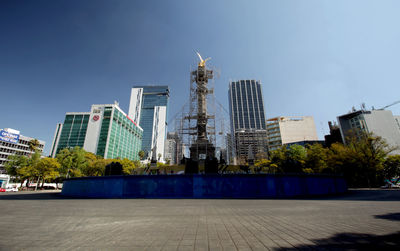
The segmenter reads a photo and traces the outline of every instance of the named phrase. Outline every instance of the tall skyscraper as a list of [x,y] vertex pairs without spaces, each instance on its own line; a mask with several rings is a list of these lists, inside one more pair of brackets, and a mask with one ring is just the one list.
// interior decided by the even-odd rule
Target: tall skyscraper
[[141,148],[143,130],[135,123],[120,109],[118,103],[113,104],[92,105],[91,112],[67,113],[63,124],[58,124],[55,133],[50,156],[55,157],[58,152],[63,149],[78,146],[97,155],[102,156],[107,159],[118,158],[127,158],[131,160],[139,160],[138,154]]
[[131,95],[128,115],[132,118],[134,122],[140,125],[143,129],[143,134],[142,149],[146,154],[147,158],[151,158],[154,150],[156,155],[154,157],[163,162],[164,160],[164,150],[166,137],[167,121],[167,110],[169,95],[169,86],[135,86],[131,91]]
[[[244,161],[260,152],[267,152],[266,128],[264,106],[260,81],[252,80],[241,80],[237,81],[231,81],[229,85],[229,105],[231,128],[231,132],[234,139],[236,151],[232,154]],[[239,139],[245,139],[238,142]]]
[[252,80],[241,80],[237,81],[230,82],[229,87],[229,102],[232,133],[240,129],[266,129],[265,118],[264,106],[261,85],[260,81]]

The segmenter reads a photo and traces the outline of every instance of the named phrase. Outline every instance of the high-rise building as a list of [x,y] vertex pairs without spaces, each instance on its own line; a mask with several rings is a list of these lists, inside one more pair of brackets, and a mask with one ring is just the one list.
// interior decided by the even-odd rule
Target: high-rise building
[[56,129],[55,134],[53,139],[51,152],[50,153],[51,157],[55,157],[58,152],[62,149],[67,148],[78,146],[83,148],[84,144],[90,116],[90,112],[67,112],[65,117],[64,124],[58,123]]
[[[347,137],[353,134],[359,137],[364,133],[373,133],[374,135],[382,137],[390,146],[396,147],[400,147],[400,131],[395,116],[393,116],[392,112],[388,110],[374,110],[370,111],[366,110],[354,110],[347,114],[337,117],[343,142],[346,143],[346,137]],[[400,150],[396,149],[398,150],[393,151],[392,154],[400,154]]]
[[[14,129],[8,128],[0,130],[0,174],[6,173],[4,168],[7,161],[8,163],[8,157],[11,155],[18,155],[27,156],[31,154],[30,146],[30,141],[34,140],[34,138],[28,137],[20,134],[20,131]],[[38,140],[39,143],[36,149],[41,152],[44,150],[45,142],[41,140]]]
[[267,128],[268,144],[269,150],[275,150],[281,146],[284,145],[297,142],[313,142],[318,141],[318,138],[315,124],[312,116],[284,116],[272,118],[267,120]]
[[101,156],[107,159],[118,158],[127,158],[131,160],[139,160],[138,154],[141,148],[143,129],[130,119],[119,107],[118,103],[113,104],[92,105],[91,112],[70,113],[66,113],[65,121],[62,125],[58,124],[56,130],[51,151],[52,158],[62,149],[79,146],[88,151]]
[[178,133],[174,132],[168,132],[167,135],[165,150],[165,159],[169,159],[171,164],[179,164],[183,157],[184,152],[184,148],[182,140],[179,137]]
[[229,102],[231,122],[231,127],[233,130],[233,132],[239,129],[266,129],[265,120],[264,104],[263,99],[260,81],[252,80],[240,80],[231,82],[230,81],[229,88]]
[[233,164],[234,162],[234,157],[235,157],[234,153],[234,149],[235,149],[233,145],[233,138],[231,133],[227,133],[226,137],[225,135],[226,152],[226,162],[229,164]]
[[151,158],[154,151],[156,160],[164,162],[164,150],[166,137],[167,123],[167,110],[169,95],[169,86],[135,86],[131,91],[131,95],[128,116],[132,117],[135,122],[143,128],[143,134],[142,149],[146,154],[147,158]]
[[169,160],[171,165],[178,164],[175,162],[176,156],[176,143],[174,139],[167,138],[165,142],[165,146],[164,151],[165,151],[164,156],[165,161]]
[[[260,81],[252,80],[241,80],[237,81],[231,81],[229,85],[229,105],[231,128],[231,132],[234,137],[235,147],[234,155],[241,160],[246,159],[250,156],[255,156],[261,152],[267,152],[266,128],[265,119],[264,105]],[[249,155],[249,151],[253,152]]]
[[235,135],[236,145],[236,152],[239,159],[239,164],[243,164],[243,158],[246,160],[251,159],[249,158],[257,159],[260,154],[264,154],[260,158],[265,158],[268,151],[267,138],[266,134],[266,130],[260,129],[241,129],[236,131]]

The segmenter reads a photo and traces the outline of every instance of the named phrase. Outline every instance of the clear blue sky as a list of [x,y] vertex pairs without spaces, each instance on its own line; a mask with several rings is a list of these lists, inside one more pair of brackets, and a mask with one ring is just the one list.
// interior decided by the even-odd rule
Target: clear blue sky
[[[328,131],[327,122],[365,102],[368,109],[372,106],[379,108],[400,99],[400,1],[331,0],[273,1],[103,1],[98,0],[88,1],[27,1],[1,0],[0,5],[0,65],[1,107],[0,128],[12,128],[20,130],[21,134],[47,141],[45,152],[49,151],[56,124],[63,121],[66,112],[89,111],[91,104],[111,103],[118,100],[122,109],[127,112],[131,87],[136,84],[168,84],[171,90],[169,113],[170,118],[183,106],[189,92],[189,71],[195,64],[197,60],[194,50],[198,50],[206,57],[212,57],[210,63],[222,72],[216,82],[216,97],[227,108],[227,92],[229,79],[258,79],[262,81],[266,116],[313,115],[320,138]],[[394,114],[400,115],[400,104],[391,108]]]

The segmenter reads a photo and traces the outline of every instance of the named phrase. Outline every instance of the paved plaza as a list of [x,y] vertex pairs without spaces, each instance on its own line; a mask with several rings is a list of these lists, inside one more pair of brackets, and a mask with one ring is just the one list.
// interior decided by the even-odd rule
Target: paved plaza
[[351,190],[348,194],[326,198],[271,200],[261,200],[151,199],[65,199],[56,192],[30,192],[4,193],[0,195],[0,223],[1,227],[0,242],[0,250],[142,250],[293,250],[297,249],[350,250],[359,249],[384,250],[395,249],[400,246],[400,190]]

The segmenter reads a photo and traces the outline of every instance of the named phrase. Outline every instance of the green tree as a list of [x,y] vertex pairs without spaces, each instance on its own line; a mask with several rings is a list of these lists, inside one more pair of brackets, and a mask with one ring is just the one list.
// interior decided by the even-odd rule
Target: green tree
[[339,143],[333,144],[328,152],[327,161],[327,170],[336,173],[343,174],[349,186],[356,187],[373,187],[381,185],[383,181],[383,172],[384,162],[388,154],[395,149],[388,146],[386,142],[381,138],[370,133],[366,134],[362,133],[358,133],[346,138],[347,145],[337,144]]
[[123,170],[123,173],[129,175],[133,174],[134,171],[137,167],[134,162],[126,158],[123,159],[119,161],[122,166]]
[[400,178],[400,155],[390,155],[392,156],[388,156],[384,162],[384,177],[387,179],[392,179],[392,178],[397,176],[398,177],[397,182]]
[[61,169],[61,166],[56,159],[48,157],[39,160],[37,164],[34,167],[34,171],[35,175],[36,175],[43,180],[42,184],[42,188],[45,181],[50,181],[54,180],[60,176],[59,170]]
[[109,160],[105,160],[102,156],[97,156],[94,154],[90,152],[85,152],[85,158],[87,162],[87,164],[81,167],[81,171],[83,176],[100,176],[104,175],[105,171],[105,166],[111,162]]
[[313,144],[311,145],[307,145],[306,149],[307,155],[306,153],[305,163],[305,167],[306,169],[310,169],[314,173],[319,173],[326,169],[327,167],[327,155],[328,149],[323,147],[321,144]]
[[141,149],[138,153],[140,160],[143,160],[145,156],[145,152],[142,150]]
[[31,153],[30,155],[35,152],[36,152],[40,144],[40,143],[37,139],[33,139],[28,142],[28,146],[29,150]]
[[22,168],[26,167],[29,163],[29,161],[28,157],[21,155],[10,155],[9,157],[8,155],[8,160],[5,164],[5,168],[8,174],[15,179],[16,182],[21,182],[21,188],[24,182],[27,178],[25,175],[21,175],[21,168]]
[[273,164],[277,167],[276,171],[277,173],[281,173],[284,171],[283,168],[286,165],[288,153],[288,148],[287,150],[286,146],[283,146],[279,148],[270,152],[270,156],[271,164]]
[[73,148],[67,148],[63,149],[58,153],[56,157],[61,166],[61,174],[65,177],[67,178],[72,177],[81,177],[83,174],[83,172],[89,163],[89,161],[86,157],[86,151],[80,147],[77,146]]
[[306,150],[303,146],[297,145],[293,145],[289,147],[283,146],[277,149],[270,152],[270,159],[272,164],[274,164],[274,168],[275,172],[294,173],[302,173],[305,167],[305,163],[307,154]]
[[390,152],[394,150],[394,148],[390,148],[383,138],[375,135],[371,134],[366,134],[359,138],[351,138],[348,145],[355,161],[354,165],[359,173],[360,180],[357,182],[359,186],[363,186],[374,187],[382,184],[383,178],[382,176],[383,172],[383,164],[385,159]]
[[4,165],[8,175],[13,176],[17,179],[19,178],[18,169],[28,165],[29,160],[26,156],[20,155],[10,155],[8,156],[8,160]]
[[258,173],[260,172],[273,173],[278,173],[279,171],[277,164],[272,163],[272,161],[267,159],[261,159],[255,161],[255,169],[254,171]]
[[105,167],[111,162],[108,160],[100,158],[97,159],[88,165],[88,166],[83,174],[85,176],[103,176],[105,172]]

